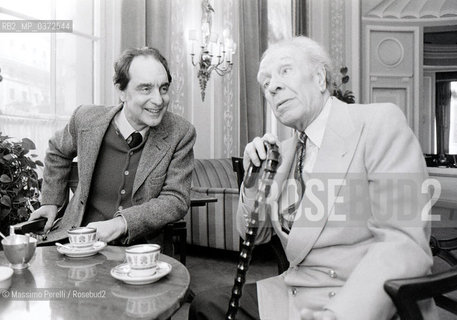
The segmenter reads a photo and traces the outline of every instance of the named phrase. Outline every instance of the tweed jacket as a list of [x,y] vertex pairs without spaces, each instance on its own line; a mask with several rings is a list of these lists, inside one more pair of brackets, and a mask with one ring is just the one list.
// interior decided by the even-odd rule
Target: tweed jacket
[[[331,109],[321,146],[312,173],[305,179],[306,191],[297,213],[296,219],[289,234],[283,232],[278,221],[278,213],[289,205],[294,183],[293,172],[297,136],[280,143],[281,163],[276,174],[270,197],[267,201],[270,212],[262,218],[257,242],[266,242],[274,232],[279,236],[291,266],[285,273],[277,276],[257,282],[260,315],[263,320],[299,319],[299,311],[304,308],[315,310],[330,309],[336,314],[338,320],[390,320],[395,312],[394,306],[382,286],[387,279],[420,276],[429,273],[433,261],[429,246],[430,226],[424,209],[431,196],[422,189],[427,173],[421,149],[402,112],[397,106],[390,104],[348,105],[332,97]],[[252,200],[243,196],[240,200],[237,219],[239,231],[245,234],[245,216],[252,208]],[[433,307],[429,302],[424,308],[433,311]]]
[[[135,177],[132,192],[132,206],[117,213],[123,215],[127,222],[128,234],[125,241],[127,243],[147,234],[155,234],[168,223],[178,220],[186,214],[190,201],[190,189],[193,166],[193,147],[196,137],[195,129],[188,121],[168,111],[159,125],[150,129],[144,146]],[[78,157],[79,182],[76,190],[66,209],[58,229],[49,234],[47,241],[55,241],[67,237],[66,230],[72,226],[80,226],[88,200],[93,172],[103,138],[113,118],[123,105],[112,107],[86,105],[77,108],[65,128],[59,131],[50,139],[45,161],[42,190],[42,204],[62,205],[66,198],[66,181],[70,171],[70,165],[74,158]]]

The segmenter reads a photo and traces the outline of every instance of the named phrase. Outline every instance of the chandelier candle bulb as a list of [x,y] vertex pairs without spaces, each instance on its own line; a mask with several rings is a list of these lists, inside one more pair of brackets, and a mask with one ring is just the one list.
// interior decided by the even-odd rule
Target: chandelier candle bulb
[[189,40],[194,41],[198,40],[197,39],[197,30],[193,29],[189,31]]

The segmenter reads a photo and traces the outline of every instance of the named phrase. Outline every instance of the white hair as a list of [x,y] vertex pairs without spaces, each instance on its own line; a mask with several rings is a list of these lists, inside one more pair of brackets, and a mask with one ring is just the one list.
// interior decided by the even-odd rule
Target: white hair
[[331,59],[329,55],[325,49],[321,45],[315,41],[307,37],[303,36],[299,36],[282,40],[269,46],[267,50],[263,54],[261,60],[271,51],[279,48],[286,47],[294,47],[301,51],[306,59],[308,59],[310,65],[315,66],[321,66],[325,69],[326,85],[328,90],[331,91],[332,86],[332,82],[333,64]]

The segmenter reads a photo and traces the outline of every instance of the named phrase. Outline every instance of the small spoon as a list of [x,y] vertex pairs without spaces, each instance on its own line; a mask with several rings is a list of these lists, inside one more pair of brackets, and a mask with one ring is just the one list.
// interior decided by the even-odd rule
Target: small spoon
[[0,236],[4,239],[6,239],[6,238],[3,233],[0,232]]

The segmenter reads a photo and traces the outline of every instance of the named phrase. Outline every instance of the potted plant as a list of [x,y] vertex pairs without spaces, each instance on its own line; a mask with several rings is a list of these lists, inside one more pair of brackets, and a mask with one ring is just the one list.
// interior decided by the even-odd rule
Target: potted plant
[[21,142],[4,135],[0,131],[0,230],[5,234],[9,234],[9,226],[21,222],[25,221],[29,218],[30,212],[39,206],[39,199],[41,182],[36,171],[37,166],[44,166],[41,161],[32,159],[38,156],[34,154],[28,155],[30,150],[35,150],[35,144],[29,138],[23,138]]

